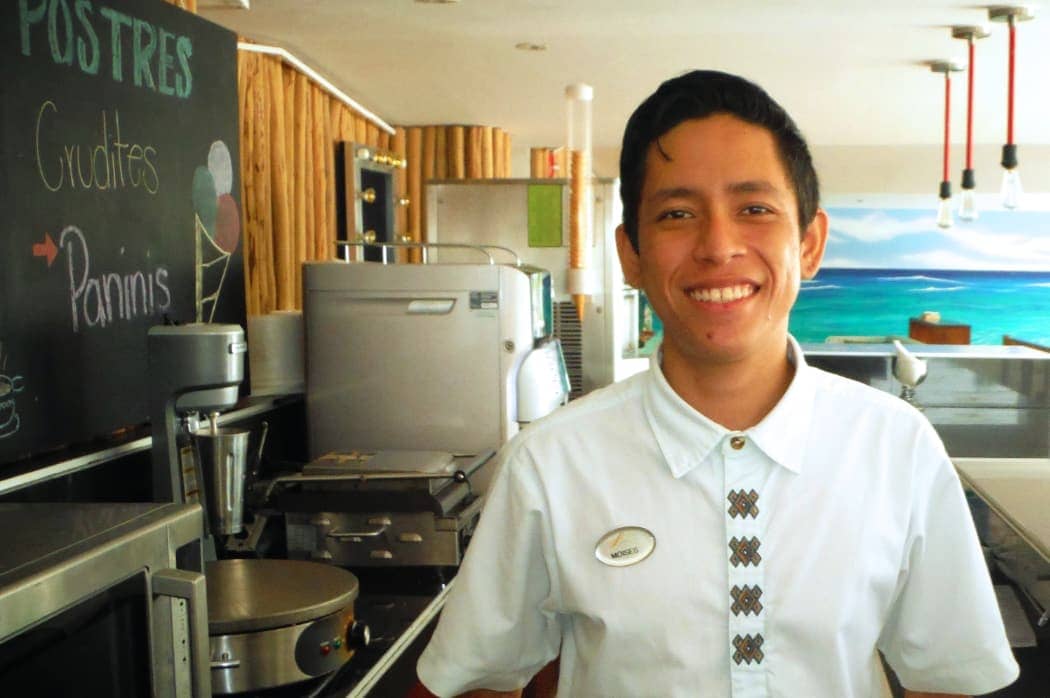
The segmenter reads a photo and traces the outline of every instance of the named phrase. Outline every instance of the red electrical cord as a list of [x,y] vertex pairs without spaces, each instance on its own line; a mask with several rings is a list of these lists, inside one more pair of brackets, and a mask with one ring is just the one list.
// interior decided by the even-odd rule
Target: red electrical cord
[[1013,124],[1014,118],[1014,101],[1015,87],[1014,82],[1016,41],[1015,32],[1015,21],[1012,15],[1009,18],[1009,49],[1008,72],[1008,112],[1007,135],[1007,144],[1014,144]]
[[946,67],[945,72],[945,105],[944,128],[943,174],[942,181],[949,181],[950,139],[950,86],[951,86],[950,73],[951,67]]
[[975,49],[972,35],[969,40],[968,89],[967,120],[966,167],[967,171],[972,169],[973,112],[974,72]]

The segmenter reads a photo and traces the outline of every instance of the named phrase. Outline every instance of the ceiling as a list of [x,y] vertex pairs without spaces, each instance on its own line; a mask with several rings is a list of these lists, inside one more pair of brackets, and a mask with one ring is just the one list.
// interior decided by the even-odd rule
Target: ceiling
[[[499,126],[511,133],[515,148],[561,145],[566,137],[564,86],[581,81],[594,87],[594,148],[616,149],[628,114],[664,79],[696,66],[736,72],[757,81],[788,109],[813,145],[933,145],[942,141],[944,79],[922,63],[933,59],[966,60],[967,42],[951,38],[950,25],[986,24],[993,34],[976,43],[974,142],[1000,145],[1005,139],[1008,30],[1004,23],[988,23],[988,6],[948,0],[725,0],[462,0],[446,5],[408,0],[250,0],[250,10],[210,8],[216,0],[199,0],[200,14],[251,39],[287,49],[388,123],[396,125],[463,123]],[[1050,144],[1050,14],[1043,16],[1037,3],[1034,21],[1017,23],[1016,141],[1021,144]],[[956,73],[953,80],[953,141],[963,142],[965,132],[966,73]],[[515,49],[521,41],[547,45],[544,52]]]

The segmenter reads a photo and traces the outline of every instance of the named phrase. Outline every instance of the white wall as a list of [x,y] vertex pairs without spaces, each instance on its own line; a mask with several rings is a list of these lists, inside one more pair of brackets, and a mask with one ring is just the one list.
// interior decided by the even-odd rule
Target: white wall
[[[822,196],[835,196],[863,193],[872,194],[927,194],[936,198],[941,176],[941,147],[923,145],[890,147],[880,146],[816,146],[812,150],[821,185]],[[1050,192],[1050,145],[1022,145],[1018,147],[1019,167],[1026,192]],[[1001,145],[990,144],[974,146],[974,167],[978,193],[996,193],[999,189],[1002,171],[1000,165]],[[618,177],[619,148],[599,148],[594,151],[595,173],[601,177]],[[512,177],[529,177],[529,146],[515,146],[512,155]],[[964,164],[964,147],[954,146],[951,155],[951,178],[954,194],[961,189],[961,174]]]
[[[940,147],[916,145],[892,147],[874,146],[813,146],[812,150],[823,196],[861,193],[898,194],[927,194],[936,198],[942,173],[942,152]],[[1050,192],[1050,146],[1018,145],[1019,172],[1026,192]],[[1003,176],[1000,164],[1001,145],[974,146],[974,167],[978,193],[997,193]],[[951,151],[950,175],[954,194],[961,190],[961,175],[965,162],[964,147],[958,146]]]

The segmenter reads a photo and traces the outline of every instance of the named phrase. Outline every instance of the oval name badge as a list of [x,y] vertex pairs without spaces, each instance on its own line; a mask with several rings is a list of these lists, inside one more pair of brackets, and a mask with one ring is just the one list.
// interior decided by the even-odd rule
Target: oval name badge
[[628,526],[615,529],[604,535],[598,542],[595,549],[595,554],[598,560],[607,565],[615,567],[623,567],[639,563],[646,559],[655,549],[656,541],[652,533],[644,528],[636,526]]

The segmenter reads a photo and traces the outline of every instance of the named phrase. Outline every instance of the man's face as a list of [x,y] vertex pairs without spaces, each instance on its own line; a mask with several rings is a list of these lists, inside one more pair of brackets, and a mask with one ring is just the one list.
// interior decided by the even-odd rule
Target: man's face
[[638,211],[639,249],[636,254],[621,227],[616,238],[627,283],[644,290],[664,325],[664,360],[717,364],[756,358],[771,360],[784,356],[789,311],[798,295],[801,277],[811,278],[818,269],[827,235],[827,217],[821,210],[800,239],[796,197],[770,132],[729,115],[718,114],[681,123],[658,140],[667,160],[653,143],[649,149]]

